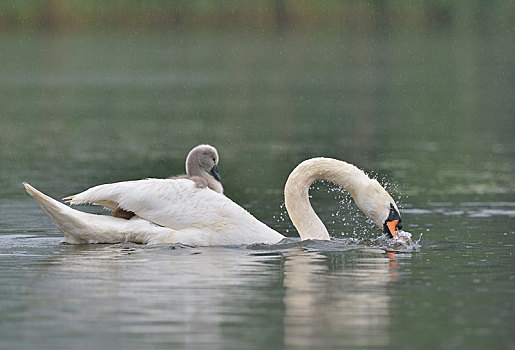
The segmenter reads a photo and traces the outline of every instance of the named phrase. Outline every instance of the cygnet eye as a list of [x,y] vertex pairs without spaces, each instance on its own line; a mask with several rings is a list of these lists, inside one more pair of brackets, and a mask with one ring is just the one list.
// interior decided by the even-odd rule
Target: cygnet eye
[[214,158],[212,158],[213,162],[216,162],[216,159]]

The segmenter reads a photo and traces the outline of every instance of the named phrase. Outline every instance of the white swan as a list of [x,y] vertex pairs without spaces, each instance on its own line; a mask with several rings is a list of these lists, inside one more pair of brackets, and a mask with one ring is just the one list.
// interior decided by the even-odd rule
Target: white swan
[[[185,179],[148,179],[136,181],[130,181],[96,186],[76,195],[69,197],[71,204],[93,203],[107,207],[119,206],[125,210],[133,212],[137,215],[129,220],[109,216],[86,213],[74,209],[45,195],[26,183],[24,185],[28,193],[35,199],[64,235],[64,243],[105,243],[130,242],[146,244],[163,244],[178,243],[197,246],[216,245],[233,245],[262,243],[271,244],[279,242],[284,236],[262,223],[241,207],[225,196],[205,188],[198,188],[192,181]],[[310,205],[308,195],[309,186],[316,180],[325,180],[333,182],[348,191],[362,211],[389,235],[397,238],[401,220],[396,204],[384,188],[375,180],[370,178],[355,166],[342,161],[326,158],[313,158],[300,163],[290,175],[285,186],[285,204],[291,219],[298,231],[301,239],[315,239],[326,240],[330,239],[327,230]]]

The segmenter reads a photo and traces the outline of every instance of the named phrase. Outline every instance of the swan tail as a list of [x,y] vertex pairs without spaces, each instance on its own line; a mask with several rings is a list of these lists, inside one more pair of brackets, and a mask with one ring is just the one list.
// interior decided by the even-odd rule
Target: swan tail
[[114,243],[126,241],[131,239],[118,228],[122,222],[118,221],[123,219],[115,218],[107,216],[82,212],[74,209],[50,197],[39,191],[26,182],[23,183],[26,192],[35,199],[46,214],[63,234],[64,238],[63,242],[73,244],[96,243]]

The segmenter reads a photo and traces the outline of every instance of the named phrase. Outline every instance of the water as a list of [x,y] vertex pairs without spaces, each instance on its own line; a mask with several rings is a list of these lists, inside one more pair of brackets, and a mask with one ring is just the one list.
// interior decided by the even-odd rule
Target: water
[[[11,33],[0,36],[2,64],[0,68],[0,297],[0,348],[159,348],[387,348],[515,349],[514,325],[515,159],[513,84],[515,72],[513,33],[480,36],[442,35],[381,37],[295,34],[267,35],[225,33],[215,34],[104,33],[35,35]],[[57,199],[100,183],[183,173],[184,159],[190,148],[205,141],[216,146],[221,156],[220,169],[226,194],[270,226],[292,238],[276,246],[226,247],[141,246],[130,244],[75,246],[59,244],[61,235],[20,185],[25,180]],[[323,182],[313,185],[312,203],[334,239],[331,243],[299,242],[283,206],[282,190],[288,174],[301,161],[312,156],[330,156],[354,163],[386,186],[401,207],[404,227],[421,246],[387,251],[377,228],[363,217],[346,194]]]

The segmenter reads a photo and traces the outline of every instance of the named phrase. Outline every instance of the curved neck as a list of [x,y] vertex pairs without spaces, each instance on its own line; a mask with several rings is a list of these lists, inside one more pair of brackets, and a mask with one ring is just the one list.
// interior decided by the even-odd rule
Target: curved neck
[[379,219],[374,218],[375,214],[366,208],[365,198],[361,195],[365,187],[369,187],[376,184],[385,192],[386,192],[375,180],[371,180],[364,172],[353,165],[342,161],[328,158],[314,158],[305,161],[298,165],[289,176],[285,186],[285,203],[288,213],[302,240],[309,239],[329,240],[330,237],[326,228],[311,206],[309,200],[309,190],[310,186],[314,181],[321,180],[326,180],[335,183],[350,193],[353,198],[360,209],[377,224],[381,227],[382,223]]

